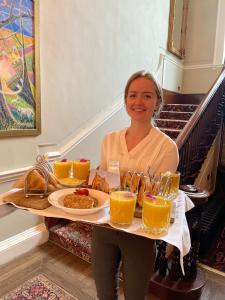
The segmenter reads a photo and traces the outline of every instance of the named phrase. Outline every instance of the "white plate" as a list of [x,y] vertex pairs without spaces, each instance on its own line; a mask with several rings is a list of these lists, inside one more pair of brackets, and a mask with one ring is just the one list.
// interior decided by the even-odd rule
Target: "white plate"
[[85,215],[92,214],[109,206],[109,196],[108,194],[101,191],[96,190],[92,189],[88,189],[90,196],[91,196],[95,197],[98,201],[99,205],[97,207],[88,209],[82,209],[68,208],[63,205],[63,200],[66,195],[73,193],[76,189],[72,188],[67,188],[69,189],[63,189],[52,193],[48,198],[49,203],[52,205],[63,210],[68,213],[78,215]]

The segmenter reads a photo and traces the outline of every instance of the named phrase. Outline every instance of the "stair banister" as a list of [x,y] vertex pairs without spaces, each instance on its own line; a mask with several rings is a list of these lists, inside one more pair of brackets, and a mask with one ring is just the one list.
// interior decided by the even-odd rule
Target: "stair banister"
[[180,161],[178,169],[181,173],[181,184],[193,184],[198,175],[198,174],[210,148],[218,132],[222,127],[225,107],[225,70],[223,70],[206,97],[201,102],[191,118],[177,138],[176,142],[178,146],[180,157]]

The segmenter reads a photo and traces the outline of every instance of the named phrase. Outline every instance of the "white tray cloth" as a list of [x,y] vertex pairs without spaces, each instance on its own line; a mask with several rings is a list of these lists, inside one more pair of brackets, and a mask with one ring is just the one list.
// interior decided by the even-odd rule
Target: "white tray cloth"
[[[180,251],[180,265],[184,274],[183,261],[183,257],[189,252],[191,244],[190,237],[189,229],[186,221],[185,212],[193,208],[194,206],[193,202],[187,197],[183,191],[179,191],[178,198],[174,201],[175,209],[175,215],[174,222],[170,226],[167,235],[162,237],[156,238],[148,233],[146,233],[142,227],[142,220],[139,218],[134,218],[134,219],[131,225],[125,228],[116,226],[110,223],[109,208],[106,208],[94,214],[80,216],[72,214],[67,213],[58,208],[51,206],[43,210],[38,210],[30,208],[16,207],[28,210],[33,214],[36,215],[48,217],[54,217],[68,219],[74,221],[82,221],[97,224],[108,224],[114,228],[134,234],[154,239],[159,239],[177,247]],[[3,196],[14,192],[19,189],[14,189],[4,194],[0,195],[0,205],[4,204],[2,200]]]

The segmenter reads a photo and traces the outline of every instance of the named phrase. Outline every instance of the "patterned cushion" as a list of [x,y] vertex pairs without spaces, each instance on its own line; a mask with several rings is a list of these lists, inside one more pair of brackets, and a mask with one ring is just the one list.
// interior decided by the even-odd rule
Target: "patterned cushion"
[[69,251],[73,254],[77,256],[90,263],[91,263],[91,239],[92,235],[93,225],[81,222],[72,222],[64,225],[60,224],[60,223],[50,228],[49,229],[49,240]]
[[[81,222],[80,221],[74,222],[64,223],[68,221],[63,219],[45,218],[46,225],[49,231],[49,240],[55,244],[61,247],[91,264],[91,242],[93,227],[94,225]],[[120,265],[119,280],[123,280],[122,269]],[[51,223],[54,224],[57,222],[55,226],[49,226]]]

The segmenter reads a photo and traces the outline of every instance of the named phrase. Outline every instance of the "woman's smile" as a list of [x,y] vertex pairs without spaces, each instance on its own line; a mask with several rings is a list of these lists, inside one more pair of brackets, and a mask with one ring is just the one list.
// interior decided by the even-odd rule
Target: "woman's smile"
[[144,107],[133,107],[132,110],[134,111],[143,112],[141,111],[146,111],[146,108]]

